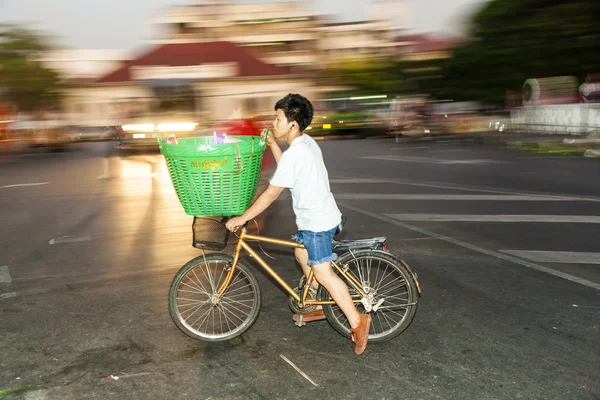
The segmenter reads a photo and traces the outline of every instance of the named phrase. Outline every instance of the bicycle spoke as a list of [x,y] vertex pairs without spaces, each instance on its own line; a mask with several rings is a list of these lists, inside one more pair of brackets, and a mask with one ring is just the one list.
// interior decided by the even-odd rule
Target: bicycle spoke
[[337,307],[338,312],[337,313],[337,318],[341,323],[345,325],[346,323],[349,327],[349,322],[344,313]]
[[[251,296],[251,294],[247,292],[242,292],[244,293],[239,293],[232,296],[223,296],[222,299],[230,299],[237,298],[241,296],[247,296],[245,297]],[[251,297],[248,301],[252,301]]]
[[[201,289],[208,293],[208,291],[204,286],[201,279],[196,275],[196,272],[197,271],[193,270],[191,271],[196,278],[197,282],[201,287]],[[188,279],[189,278],[191,282],[196,283],[191,277],[191,276],[188,275]],[[213,290],[214,292],[214,289]]]
[[[379,271],[378,274],[378,279],[371,284],[373,290],[378,291],[380,286],[385,280],[389,274],[387,274],[388,268],[390,266],[386,265],[381,274],[381,278],[379,278]],[[390,274],[393,273],[393,269],[391,273],[390,271]]]
[[384,295],[399,288],[404,287],[406,286],[406,282],[407,281],[403,280],[400,282],[391,282],[382,287],[386,288],[389,284],[390,285],[394,283],[398,283],[398,285],[391,288],[387,288],[386,290],[382,292],[378,290],[376,293],[379,295]]
[[[248,307],[248,306],[242,303],[234,301],[225,301],[227,302],[220,303],[218,303],[224,307],[228,306],[228,307],[241,313],[247,314],[248,313],[242,310],[243,309],[238,308],[239,305],[243,306]],[[249,308],[251,309],[252,307],[250,306]]]
[[178,307],[179,312],[182,317],[186,319],[189,319],[200,310],[204,308],[206,304],[199,304],[201,305],[196,305],[187,309],[182,310],[181,307],[182,306]]
[[[219,304],[218,306],[222,311],[225,317],[227,318],[227,313],[231,314],[233,316],[239,320],[240,322],[244,322],[244,319],[241,318],[233,312],[228,308],[226,308],[223,304]],[[235,307],[231,306],[230,307],[230,308],[238,310]],[[233,324],[233,319],[232,322]]]
[[211,310],[212,307],[209,307],[207,311],[195,320],[191,325],[191,326],[195,326],[198,321],[204,317],[201,324],[200,323],[199,327],[203,326],[204,323],[209,316],[210,316]]
[[[203,290],[198,287],[193,286],[186,283],[182,282],[182,285],[196,290],[192,293],[199,293],[204,294],[208,296],[211,294],[204,290]],[[179,292],[184,291],[180,289]],[[190,290],[189,292],[191,292]]]
[[[395,272],[393,268],[389,274],[386,274],[387,270],[388,270],[388,266],[386,266],[386,268],[383,273],[383,275],[381,279],[378,283],[374,288],[377,291],[381,290],[382,286],[381,285],[386,281],[386,277],[387,278],[390,276]],[[383,287],[387,286],[390,283],[386,283]],[[391,281],[392,282],[396,279],[392,278]]]
[[394,311],[395,310],[388,309],[387,308],[385,312],[382,312],[382,315],[386,316],[386,317],[390,315],[396,315],[402,318],[405,315]]
[[237,288],[233,290],[230,290],[230,289],[233,285],[234,284],[230,285],[223,295],[225,296],[230,294],[248,287],[251,287],[251,284],[248,284],[241,287]]
[[[380,316],[383,317],[389,328],[387,329],[390,329],[398,323],[398,321],[396,321],[385,313],[379,313]],[[394,323],[390,323],[391,320]]]
[[[224,304],[235,304],[239,306],[248,307],[246,308],[252,309],[252,305],[253,301],[252,299],[239,301],[237,300],[233,300],[229,299],[221,302]],[[252,304],[245,304],[245,302],[248,302]]]
[[202,268],[202,271],[207,278],[208,278],[208,283],[209,283],[213,293],[215,292],[215,286],[213,281],[212,276],[210,272],[211,267],[210,264],[205,264],[205,268]]
[[374,314],[377,319],[379,323],[379,326],[382,327],[381,331],[385,330],[383,328],[382,316],[384,317],[384,321],[387,323],[388,329],[391,329],[392,327],[389,323],[385,318],[385,316],[380,313],[376,313]]
[[[219,326],[223,327],[223,321],[222,317],[223,317],[222,313],[219,313]],[[225,321],[226,322],[228,331],[232,330],[231,329],[231,325],[230,327],[229,322],[226,318]],[[223,331],[222,329],[221,332]]]
[[385,299],[386,302],[392,300],[390,299],[403,300],[408,300],[408,292],[404,292],[396,295],[390,296],[380,296]]
[[210,300],[203,301],[201,300],[195,300],[184,298],[179,298],[176,300],[181,300],[188,301],[191,303],[181,304],[178,301],[178,306],[181,307],[196,306],[200,306],[206,304],[210,302]]

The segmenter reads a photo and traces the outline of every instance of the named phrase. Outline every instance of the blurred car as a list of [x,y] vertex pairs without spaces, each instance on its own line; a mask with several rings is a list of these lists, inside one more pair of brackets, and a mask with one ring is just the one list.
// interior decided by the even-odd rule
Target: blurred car
[[387,135],[394,135],[397,139],[401,136],[425,136],[434,134],[439,132],[431,124],[429,113],[430,109],[427,95],[413,95],[411,96],[397,97],[389,103],[389,111],[387,117]]
[[165,139],[171,135],[178,137],[185,137],[194,136],[197,132],[199,128],[199,124],[190,117],[187,118],[151,116],[151,117],[132,119],[125,124],[121,125],[117,132],[117,146],[125,150],[149,150],[154,149],[158,150],[158,140],[157,135],[162,135]]
[[455,135],[475,133],[481,133],[493,131],[503,131],[507,129],[508,123],[505,118],[501,118],[497,116],[492,116],[484,114],[484,106],[477,102],[441,102],[432,104],[429,116],[431,130],[446,135]]
[[340,98],[322,99],[313,101],[314,113],[312,123],[304,132],[312,136],[343,135],[358,135],[363,136],[382,135],[386,132],[385,111],[390,103],[381,100],[387,97],[386,95],[376,95],[372,96],[360,96]]
[[112,126],[80,126],[76,127],[72,127],[70,128],[72,139],[76,141],[83,142],[87,142],[106,141],[113,140],[117,137],[118,133],[117,132],[120,127]]
[[28,120],[24,119],[15,121],[7,126],[5,133],[5,139],[3,139],[4,149],[8,151],[21,151],[31,149],[42,148],[55,151],[63,150],[65,146],[73,141],[68,128],[58,120]]

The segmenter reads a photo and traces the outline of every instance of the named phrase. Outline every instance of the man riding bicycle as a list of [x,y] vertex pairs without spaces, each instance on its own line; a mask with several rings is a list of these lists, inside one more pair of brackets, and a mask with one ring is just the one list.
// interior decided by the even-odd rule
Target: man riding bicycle
[[[314,109],[309,100],[298,94],[289,94],[275,104],[276,118],[273,123],[273,135],[268,135],[267,141],[277,163],[277,169],[268,187],[241,216],[230,219],[226,225],[227,229],[234,231],[266,210],[286,187],[291,191],[298,232],[292,237],[306,248],[295,248],[295,256],[307,278],[311,268],[318,283],[326,289],[349,321],[351,329],[351,337],[355,344],[355,354],[362,354],[367,346],[371,318],[369,314],[360,314],[353,302],[347,287],[340,277],[332,271],[331,262],[338,257],[332,250],[332,239],[341,220],[341,213],[330,190],[328,175],[319,146],[310,136],[303,133],[312,121]],[[304,316],[304,321],[311,321],[325,319],[324,311],[319,310]],[[275,139],[285,140],[290,147],[283,153]]]

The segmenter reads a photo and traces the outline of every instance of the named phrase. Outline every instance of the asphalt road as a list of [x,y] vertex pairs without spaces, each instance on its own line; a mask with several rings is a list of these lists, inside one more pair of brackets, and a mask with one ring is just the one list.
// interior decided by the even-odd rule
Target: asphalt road
[[[200,253],[191,246],[191,218],[185,215],[174,194],[162,157],[158,153],[122,154],[107,143],[88,144],[63,153],[41,153],[0,157],[0,397],[32,399],[171,399],[176,398],[227,399],[600,399],[600,188],[598,159],[530,155],[466,142],[404,143],[376,139],[321,142],[335,197],[349,220],[342,238],[388,236],[388,246],[414,267],[424,290],[417,315],[410,329],[392,341],[370,345],[363,356],[354,356],[351,344],[322,321],[300,329],[293,325],[285,293],[256,269],[263,294],[263,309],[256,324],[239,339],[222,343],[204,343],[186,337],[171,322],[166,305],[170,281],[180,266]],[[289,194],[283,194],[260,220],[261,234],[286,238],[295,230]],[[292,282],[300,276],[290,251],[263,246],[275,259],[272,264],[284,278]],[[309,376],[316,387],[283,360],[282,355]]]

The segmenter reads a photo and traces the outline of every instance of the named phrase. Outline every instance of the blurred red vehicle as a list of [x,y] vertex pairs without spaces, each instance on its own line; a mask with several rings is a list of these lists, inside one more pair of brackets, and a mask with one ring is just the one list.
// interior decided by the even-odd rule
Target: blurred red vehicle
[[[213,128],[217,133],[224,133],[230,136],[260,136],[265,127],[271,124],[247,119],[237,119],[235,120],[224,121],[215,124]],[[270,149],[267,149],[264,154],[262,168],[263,171],[274,170],[276,163]]]

